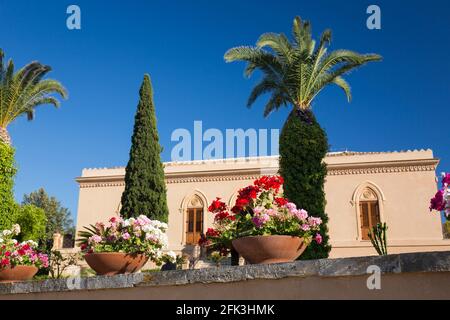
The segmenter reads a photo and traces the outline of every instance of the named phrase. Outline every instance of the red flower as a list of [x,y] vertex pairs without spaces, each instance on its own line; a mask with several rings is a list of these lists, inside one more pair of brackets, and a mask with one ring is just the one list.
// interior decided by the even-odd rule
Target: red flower
[[85,243],[83,243],[80,247],[81,250],[85,250],[87,248],[87,244]]
[[248,205],[249,204],[249,200],[244,198],[239,198],[238,200],[237,198],[236,205],[236,206],[240,207],[244,207]]
[[216,230],[212,228],[208,228],[206,234],[207,237],[216,237],[220,235],[220,233]]
[[238,206],[234,206],[231,210],[231,212],[234,212],[232,213],[238,214],[242,211],[242,207]]
[[1,260],[0,264],[1,266],[5,266],[9,265],[10,262],[9,259],[4,258],[4,259]]
[[280,197],[279,198],[275,198],[275,201],[279,207],[281,207],[285,206],[288,202],[288,200],[284,198]]
[[254,182],[254,185],[259,187],[265,190],[269,190],[272,189],[276,192],[278,192],[280,188],[283,184],[284,183],[284,179],[280,176],[264,176]]
[[215,201],[214,199],[211,204],[208,208],[208,211],[211,212],[222,211],[226,210],[226,204],[223,202],[219,200],[222,198],[217,197]]
[[26,244],[22,246],[22,249],[25,250],[29,250],[30,249],[30,245],[28,244]]
[[6,251],[4,255],[6,256],[4,257],[8,257],[12,254],[11,253],[10,251]]
[[111,223],[115,223],[117,220],[117,218],[115,217],[111,217],[109,221]]
[[25,250],[21,249],[20,249],[17,251],[20,256],[26,255],[25,254]]
[[227,212],[228,211],[221,211],[215,215],[215,221],[221,221],[227,219],[234,221],[235,219],[235,217]]

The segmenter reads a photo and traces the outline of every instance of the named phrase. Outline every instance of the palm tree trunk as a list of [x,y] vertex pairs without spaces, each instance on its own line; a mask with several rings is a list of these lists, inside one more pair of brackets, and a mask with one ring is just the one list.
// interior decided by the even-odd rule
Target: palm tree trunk
[[11,145],[11,140],[8,132],[6,128],[0,127],[0,141],[8,145]]

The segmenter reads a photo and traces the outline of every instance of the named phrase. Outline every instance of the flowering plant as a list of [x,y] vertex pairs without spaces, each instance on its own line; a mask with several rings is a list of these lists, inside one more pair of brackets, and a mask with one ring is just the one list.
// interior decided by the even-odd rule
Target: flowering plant
[[20,234],[20,226],[16,224],[9,230],[3,230],[0,234],[0,270],[3,269],[13,267],[20,265],[34,266],[38,268],[48,268],[48,257],[46,254],[40,253],[36,250],[38,244],[31,240],[19,243],[14,237]]
[[440,211],[444,211],[447,219],[450,220],[450,187],[449,189],[450,183],[450,173],[443,173],[442,176],[442,187],[430,201],[430,211],[435,210]]
[[[120,217],[112,217],[106,226],[103,222],[99,222],[89,227],[85,227],[86,231],[79,232],[80,239],[79,243],[82,251],[87,254],[91,253],[112,252],[118,252],[134,254],[144,254],[156,262],[160,262],[163,257],[163,249],[168,245],[168,239],[166,234],[167,224],[156,220],[150,220],[146,215],[141,215],[137,218],[124,219]],[[173,259],[172,254],[167,259]]]
[[288,201],[283,195],[281,191],[284,180],[281,176],[265,176],[255,181],[254,184],[239,190],[235,205],[230,210],[225,203],[218,198],[211,203],[208,210],[215,215],[214,220],[214,228],[209,228],[206,233],[200,240],[201,245],[209,246],[220,251],[223,255],[227,254],[231,247],[231,243],[234,239],[247,236],[280,235],[288,235],[302,237],[306,243],[310,243],[313,239],[319,244],[323,241],[319,232],[319,228],[322,222],[320,218],[309,216],[307,211],[303,209],[298,209],[296,205]]

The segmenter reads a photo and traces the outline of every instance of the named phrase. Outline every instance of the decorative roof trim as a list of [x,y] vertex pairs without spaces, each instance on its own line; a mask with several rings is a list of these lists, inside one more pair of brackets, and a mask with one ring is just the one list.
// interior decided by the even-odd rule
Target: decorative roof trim
[[[370,174],[410,172],[435,171],[439,160],[435,159],[427,159],[424,160],[389,161],[376,163],[361,163],[339,164],[328,165],[328,176],[343,175]],[[252,169],[224,170],[192,171],[188,172],[166,173],[166,184],[183,183],[216,182],[225,181],[231,181],[254,180],[264,175],[276,174],[277,168],[250,168]],[[125,186],[123,175],[115,175],[113,176],[87,177],[81,177],[75,178],[81,188]]]
[[[181,161],[165,162],[163,163],[165,167],[188,165],[214,164],[223,163],[243,163],[263,161],[272,160],[277,160],[279,157],[279,155],[273,155],[269,156],[247,157],[234,158],[214,159],[201,160]],[[418,152],[426,152],[433,151],[430,149],[415,149],[413,150],[390,151],[376,152],[366,152],[348,151],[344,151],[328,152],[326,157],[352,156],[359,155],[366,155],[389,154],[411,153]],[[88,170],[86,171],[95,170],[120,169],[124,169],[124,166],[116,166],[114,167],[85,168],[82,170]]]

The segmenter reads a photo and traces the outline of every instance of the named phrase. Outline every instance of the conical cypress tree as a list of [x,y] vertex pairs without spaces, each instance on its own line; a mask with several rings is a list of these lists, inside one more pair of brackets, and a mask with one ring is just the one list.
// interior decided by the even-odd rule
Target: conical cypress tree
[[140,89],[140,98],[136,114],[129,161],[126,168],[125,181],[125,189],[122,195],[121,204],[122,202],[121,215],[125,218],[136,217],[142,214],[148,216],[149,218],[167,222],[168,218],[168,210],[163,166],[160,156],[162,149],[159,143],[159,138],[157,129],[152,87],[149,75],[146,74]]
[[314,241],[309,245],[305,252],[301,255],[300,259],[312,259],[327,258],[331,248],[328,242],[329,239],[327,227],[328,218],[325,209],[326,199],[325,201],[324,184],[327,170],[323,160],[329,148],[325,131],[324,131],[316,120],[311,110],[300,110],[296,109],[291,113],[283,127],[280,137],[280,173],[284,180],[284,193],[287,198],[301,208],[307,210],[310,216],[320,217],[323,221],[320,232],[323,237],[321,246]]

